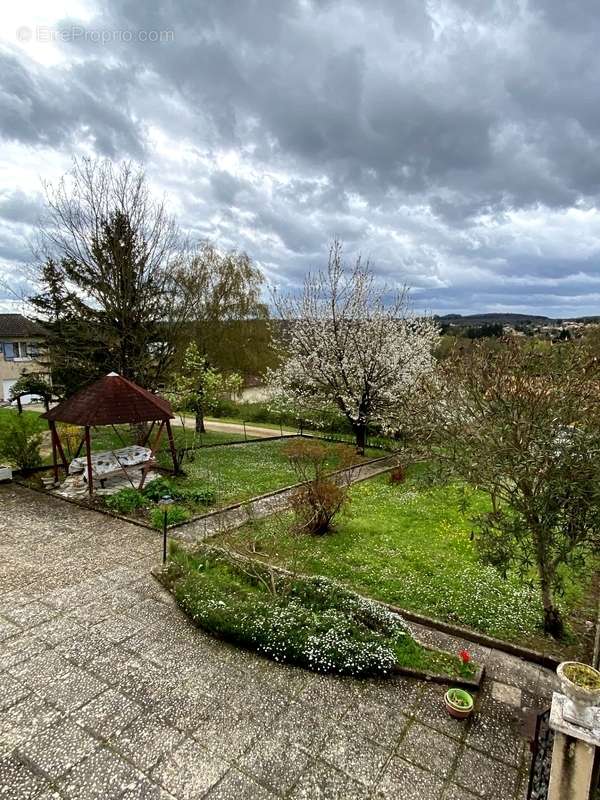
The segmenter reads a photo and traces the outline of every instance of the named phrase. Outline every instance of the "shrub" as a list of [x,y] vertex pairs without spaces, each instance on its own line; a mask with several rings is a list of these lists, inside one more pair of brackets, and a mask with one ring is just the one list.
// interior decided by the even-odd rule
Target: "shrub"
[[215,490],[208,486],[196,486],[187,488],[181,491],[177,496],[194,502],[203,505],[210,505],[215,502],[216,496]]
[[[323,534],[331,530],[333,519],[340,511],[348,500],[348,482],[339,477],[337,482],[327,477],[327,462],[330,451],[321,442],[297,440],[287,445],[284,451],[302,485],[292,494],[291,505],[298,521],[298,529],[315,534]],[[353,454],[351,448],[340,451],[338,466],[346,467],[352,463]]]
[[152,526],[160,530],[163,528],[165,507],[167,514],[167,526],[171,526],[186,521],[189,517],[189,512],[181,506],[175,504],[162,507],[158,506],[152,509],[150,516]]
[[159,501],[162,497],[167,496],[174,497],[175,488],[172,482],[165,478],[156,478],[145,485],[142,491],[143,495],[148,499],[154,502]]
[[134,488],[126,488],[121,490],[113,495],[107,496],[105,501],[108,508],[120,514],[129,514],[138,509],[143,507],[145,503],[145,498],[143,494]]
[[215,501],[216,493],[210,486],[204,485],[189,487],[180,486],[172,481],[165,478],[158,478],[148,483],[142,491],[145,497],[155,502],[160,501],[163,497],[167,495],[176,500],[186,500],[205,505],[210,505]]
[[404,483],[406,479],[406,468],[402,465],[397,465],[390,473],[390,483],[395,484]]
[[13,465],[22,470],[26,470],[41,465],[42,459],[40,450],[43,439],[43,435],[40,429],[40,421],[37,417],[19,413],[7,413],[0,422],[0,456],[6,459]]

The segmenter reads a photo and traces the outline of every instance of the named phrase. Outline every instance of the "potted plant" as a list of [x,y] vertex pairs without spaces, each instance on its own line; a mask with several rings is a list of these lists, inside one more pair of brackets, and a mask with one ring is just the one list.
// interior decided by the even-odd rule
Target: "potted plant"
[[571,661],[561,662],[557,669],[557,673],[563,694],[573,701],[577,707],[582,709],[600,704],[600,671],[584,663]]
[[444,699],[445,705],[448,712],[451,716],[460,719],[464,719],[470,716],[473,710],[474,703],[472,695],[468,692],[459,688],[450,688],[445,694]]

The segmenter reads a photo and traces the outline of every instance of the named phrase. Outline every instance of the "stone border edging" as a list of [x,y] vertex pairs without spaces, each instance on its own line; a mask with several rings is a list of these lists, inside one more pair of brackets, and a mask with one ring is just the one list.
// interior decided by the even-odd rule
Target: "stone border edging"
[[[458,687],[479,691],[485,672],[485,665],[480,665],[472,678],[458,677],[452,677],[446,674],[434,673],[428,671],[395,665],[390,674],[395,675],[400,675],[433,683],[446,685],[451,684]],[[177,601],[171,589],[167,587],[161,578],[163,564],[158,564],[151,568],[150,573],[154,579],[169,595],[179,610],[195,627],[203,630],[181,607]],[[231,645],[254,653],[258,656],[270,660],[268,656],[250,648],[246,648],[232,643],[228,638],[205,630],[208,635],[226,642]],[[311,672],[308,668],[299,666],[291,662],[280,662],[299,669]],[[289,571],[266,564],[277,571],[290,574]],[[435,651],[435,648],[420,645],[426,649]],[[379,601],[371,601],[382,605]],[[246,561],[253,561],[249,557]],[[264,562],[257,562],[264,566]],[[355,680],[362,680],[359,676]],[[238,558],[240,554],[234,553]]]
[[[428,628],[440,631],[459,638],[468,640],[485,647],[505,652],[530,662],[535,663],[553,670],[560,664],[561,660],[548,654],[524,647],[466,628],[448,623],[398,607],[392,604],[355,592],[364,599],[382,606],[410,622],[416,623]],[[216,550],[220,550],[251,562],[255,561],[262,566],[267,567],[284,574],[291,574],[289,570],[274,564],[249,557],[223,547],[211,546]],[[308,578],[313,577],[304,573],[297,573],[302,577]],[[342,587],[351,591],[356,591],[340,583]]]
[[390,610],[401,615],[410,621],[441,632],[471,641],[482,646],[502,651],[528,661],[553,670],[561,663],[561,659],[553,655],[522,646],[478,632],[473,629],[467,628],[401,608],[385,602],[374,600],[385,606]]
[[[292,490],[294,490],[304,485],[304,482],[298,482],[271,491],[261,495],[255,496],[207,513],[198,515],[182,522],[169,526],[169,531],[174,531],[195,523],[205,519],[209,519],[222,513],[233,511],[248,505],[268,500]],[[374,464],[392,458],[392,454],[382,456],[362,462],[361,463],[327,473],[326,477],[332,477],[342,474],[351,470],[357,470]]]

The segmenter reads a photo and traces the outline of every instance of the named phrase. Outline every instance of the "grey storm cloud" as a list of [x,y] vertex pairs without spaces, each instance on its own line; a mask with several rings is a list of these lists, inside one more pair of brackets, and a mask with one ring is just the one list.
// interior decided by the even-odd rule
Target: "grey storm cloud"
[[[102,0],[90,21],[57,20],[57,26],[75,23],[92,31],[171,31],[171,39],[154,43],[136,35],[103,43],[80,37],[60,44],[62,60],[50,66],[34,62],[10,44],[0,57],[0,134],[32,155],[47,147],[66,157],[84,148],[112,158],[132,157],[143,161],[152,180],[176,202],[182,226],[191,235],[246,249],[275,283],[299,284],[306,270],[323,262],[332,235],[345,239],[349,258],[361,250],[386,280],[413,284],[415,298],[432,310],[530,309],[593,313],[597,308],[600,249],[600,111],[596,96],[600,78],[600,13],[595,0],[454,0],[371,0],[244,0],[185,2]],[[0,225],[13,225],[8,241],[13,242],[15,223],[33,227],[31,198],[39,187],[19,187],[23,195],[0,196]]]

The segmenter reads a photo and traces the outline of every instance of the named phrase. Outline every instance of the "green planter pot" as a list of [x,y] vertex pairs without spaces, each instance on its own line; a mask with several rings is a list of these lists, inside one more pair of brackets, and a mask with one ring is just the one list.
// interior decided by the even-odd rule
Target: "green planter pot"
[[459,719],[464,719],[470,716],[473,710],[474,703],[472,695],[468,692],[462,689],[456,688],[451,688],[446,693],[444,697],[445,706],[449,714],[453,717]]

